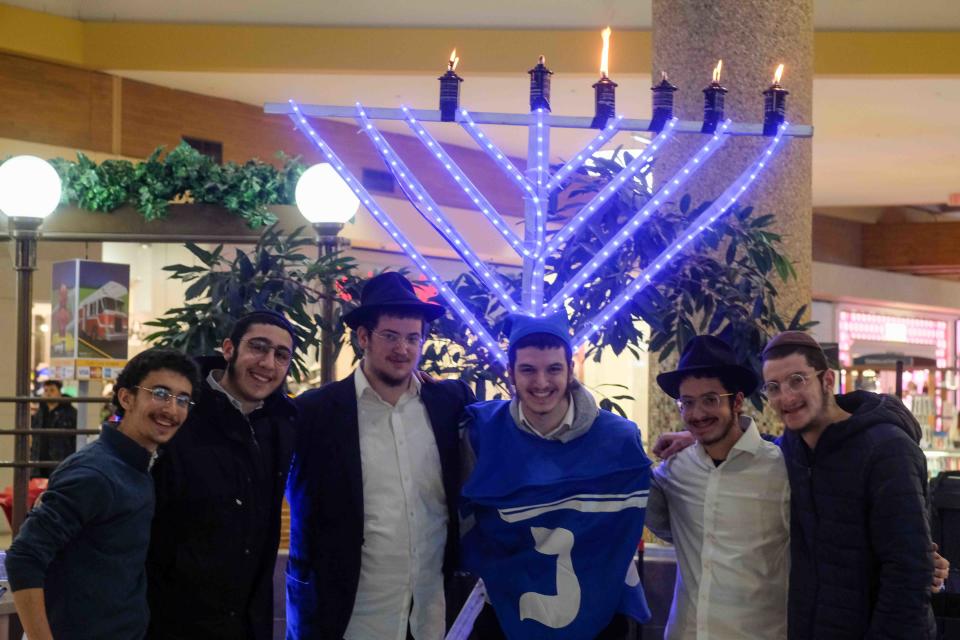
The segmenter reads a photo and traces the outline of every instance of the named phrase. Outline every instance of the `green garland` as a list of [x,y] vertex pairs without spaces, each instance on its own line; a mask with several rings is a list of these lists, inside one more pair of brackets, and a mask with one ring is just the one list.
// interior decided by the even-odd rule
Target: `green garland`
[[241,165],[231,162],[220,165],[182,141],[175,149],[161,159],[164,147],[158,147],[145,161],[107,160],[98,164],[82,153],[77,153],[77,162],[61,159],[51,161],[63,180],[63,200],[88,211],[111,212],[125,205],[133,206],[149,221],[165,217],[171,201],[188,196],[196,203],[219,205],[243,219],[250,228],[259,228],[277,221],[267,206],[281,204],[294,204],[295,183],[306,168],[297,157],[289,158],[281,152],[277,155],[284,163],[280,170],[268,163],[252,159]]

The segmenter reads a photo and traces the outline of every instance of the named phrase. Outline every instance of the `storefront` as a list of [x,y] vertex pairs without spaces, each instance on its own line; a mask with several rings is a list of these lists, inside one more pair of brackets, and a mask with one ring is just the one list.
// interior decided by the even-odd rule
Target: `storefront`
[[814,305],[814,318],[820,322],[815,332],[821,342],[835,345],[840,371],[839,392],[847,392],[860,389],[899,396],[917,419],[923,429],[921,445],[927,456],[931,476],[942,470],[960,470],[960,432],[958,428],[958,332],[960,316],[900,308],[892,305],[878,305],[817,301]]

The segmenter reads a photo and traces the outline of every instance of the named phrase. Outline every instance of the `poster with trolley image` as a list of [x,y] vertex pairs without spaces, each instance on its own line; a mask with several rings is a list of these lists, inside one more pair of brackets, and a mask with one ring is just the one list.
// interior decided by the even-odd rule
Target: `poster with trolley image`
[[113,379],[128,358],[129,298],[129,265],[82,260],[71,260],[54,263],[52,273],[51,308],[51,361],[57,375],[63,379]]

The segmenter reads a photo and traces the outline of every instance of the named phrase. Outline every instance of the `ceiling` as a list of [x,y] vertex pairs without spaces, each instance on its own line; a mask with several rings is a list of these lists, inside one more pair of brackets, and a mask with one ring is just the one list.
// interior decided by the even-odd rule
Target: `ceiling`
[[[514,0],[486,0],[482,2],[451,2],[447,0],[421,0],[387,3],[382,0],[352,0],[345,2],[330,0],[202,0],[165,0],[161,3],[154,0],[3,0],[8,4],[83,20],[151,22],[290,25],[307,26],[453,27],[474,28],[588,28],[609,24],[615,28],[649,29],[651,25],[651,0],[540,0],[521,2]],[[829,30],[948,30],[960,27],[960,11],[957,0],[914,0],[910,2],[871,0],[818,0],[815,4],[815,28]]]
[[[942,77],[872,75],[860,77],[816,77],[814,83],[813,199],[817,207],[846,207],[944,203],[952,192],[960,192],[960,76]],[[487,0],[483,3],[455,3],[427,0],[388,3],[381,0],[276,0],[270,3],[247,0],[164,0],[0,0],[9,4],[85,20],[411,27],[582,28],[610,23],[616,27],[650,28],[651,0],[541,0],[537,1]],[[351,105],[358,100],[369,106],[410,106],[435,109],[437,94],[436,74],[413,75],[390,73],[264,73],[114,70],[117,75],[179,89],[260,105],[294,98],[303,103]],[[960,33],[960,0],[915,0],[911,2],[882,2],[878,0],[818,0],[815,4],[815,26],[825,30],[954,30]],[[524,112],[529,82],[523,68],[515,74],[469,74],[462,90],[462,105],[476,111]],[[557,115],[591,114],[595,76],[557,73],[553,80],[552,108]],[[619,108],[627,117],[649,117],[649,75],[617,73]],[[568,157],[591,133],[580,131],[556,131],[551,151],[554,159]],[[495,138],[510,154],[524,155],[526,137],[493,131]],[[455,126],[434,131],[442,141],[473,145]],[[631,144],[627,136],[615,142]]]

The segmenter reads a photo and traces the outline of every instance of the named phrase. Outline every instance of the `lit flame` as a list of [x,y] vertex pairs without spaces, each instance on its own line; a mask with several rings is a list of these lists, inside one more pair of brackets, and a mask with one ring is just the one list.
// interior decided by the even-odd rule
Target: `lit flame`
[[666,71],[662,70],[661,73],[661,82],[667,82],[668,80],[668,75]]
[[545,57],[544,55],[540,55],[538,60],[538,64],[543,65],[545,64]]
[[609,50],[609,41],[611,33],[611,29],[609,26],[601,32],[603,42],[600,66],[600,72],[602,77],[604,78],[608,77],[609,69],[609,60],[608,56]]
[[450,60],[449,58],[448,66],[449,70],[454,71],[459,63],[459,58],[456,54],[456,49],[453,49],[450,55]]
[[779,86],[781,79],[784,69],[784,64],[780,64],[777,68],[774,75],[773,83]]
[[720,80],[721,73],[722,67],[722,59],[720,59],[717,64],[713,72],[713,82],[719,84]]

